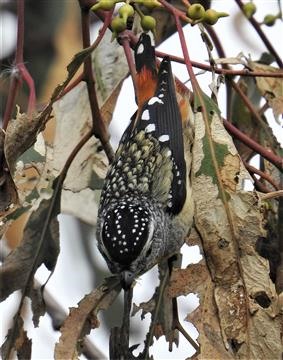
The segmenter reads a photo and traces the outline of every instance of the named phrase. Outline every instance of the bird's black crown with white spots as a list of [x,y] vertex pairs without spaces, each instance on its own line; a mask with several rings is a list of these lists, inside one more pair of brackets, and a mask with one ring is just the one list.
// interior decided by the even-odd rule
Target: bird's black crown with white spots
[[[154,95],[142,106],[132,118],[130,124],[124,133],[114,159],[107,174],[101,196],[98,218],[97,231],[98,247],[112,272],[121,274],[122,282],[125,286],[129,286],[135,277],[145,272],[166,256],[170,255],[183,241],[184,234],[173,221],[183,208],[186,197],[186,165],[184,157],[184,149],[182,127],[182,121],[175,93],[175,86],[169,59],[164,57],[158,72],[158,79]],[[142,34],[135,50],[135,58],[138,72],[144,66],[155,64],[154,51],[148,35]]]

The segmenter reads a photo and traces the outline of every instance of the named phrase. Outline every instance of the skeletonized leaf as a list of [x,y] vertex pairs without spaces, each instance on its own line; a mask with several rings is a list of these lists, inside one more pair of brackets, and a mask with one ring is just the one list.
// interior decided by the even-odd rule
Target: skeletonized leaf
[[[255,358],[261,359],[270,357],[270,353],[261,354],[262,349],[255,344],[251,340],[258,331],[255,327],[255,318],[271,312],[277,297],[269,276],[268,264],[266,260],[260,257],[255,250],[257,239],[264,236],[259,198],[255,192],[245,192],[243,187],[244,181],[249,177],[242,163],[230,136],[224,128],[215,104],[206,95],[202,95],[202,102],[205,106],[205,115],[197,113],[195,123],[195,140],[193,148],[192,183],[195,202],[195,225],[202,238],[203,247],[213,283],[212,287],[213,295],[219,316],[222,340],[226,349],[235,353],[240,354],[241,358],[250,358],[250,354],[256,354]],[[272,342],[279,344],[272,349],[272,358],[278,358],[280,351],[280,333],[268,333],[263,331],[258,341],[267,345]],[[279,315],[274,314],[273,318],[264,317],[268,323],[266,327],[277,326],[280,321]],[[271,300],[266,309],[258,299],[259,294]]]
[[117,277],[109,277],[101,285],[89,294],[84,297],[78,304],[78,308],[71,308],[69,316],[66,319],[61,329],[61,335],[59,341],[56,345],[54,355],[55,359],[77,359],[81,351],[82,340],[91,330],[91,329],[99,327],[99,322],[97,318],[97,315],[100,310],[106,310],[112,303],[120,292],[121,288],[120,282]]
[[[256,77],[256,83],[258,88],[260,92],[265,98],[268,102],[271,107],[272,107],[275,118],[276,118],[283,113],[283,82],[282,78],[262,77]],[[249,61],[249,65],[254,71],[271,72],[283,72],[279,69],[268,65]]]

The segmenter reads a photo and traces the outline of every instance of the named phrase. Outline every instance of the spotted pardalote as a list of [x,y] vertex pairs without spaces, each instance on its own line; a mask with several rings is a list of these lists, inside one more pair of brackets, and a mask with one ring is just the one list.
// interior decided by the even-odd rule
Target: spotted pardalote
[[137,71],[137,91],[136,95],[138,108],[122,137],[113,162],[107,174],[101,196],[98,214],[97,233],[98,247],[106,261],[111,272],[120,274],[123,288],[129,287],[135,278],[145,272],[164,259],[172,255],[180,249],[192,223],[193,209],[188,165],[190,161],[189,148],[183,129],[181,114],[177,100],[174,80],[169,59],[164,57],[157,74],[154,48],[148,35],[142,34],[135,48],[135,59]]

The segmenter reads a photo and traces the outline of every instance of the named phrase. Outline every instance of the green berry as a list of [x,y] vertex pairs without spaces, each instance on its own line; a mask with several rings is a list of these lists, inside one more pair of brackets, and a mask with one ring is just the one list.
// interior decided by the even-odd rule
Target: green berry
[[142,3],[146,8],[150,9],[154,9],[156,7],[161,7],[161,4],[156,0],[143,0]]
[[129,17],[134,15],[134,9],[131,5],[127,4],[124,5],[120,7],[118,12],[119,12],[120,17],[123,19],[124,23],[126,23],[128,18]]
[[204,16],[205,12],[205,11],[204,7],[200,4],[194,4],[188,7],[187,14],[190,19],[195,20],[199,20]]
[[126,29],[126,25],[122,18],[118,17],[115,17],[111,22],[111,27],[112,29],[115,33],[119,33],[125,30]]
[[112,10],[115,5],[116,1],[114,0],[101,0],[95,4],[91,9],[92,11],[101,10],[107,11]]
[[156,25],[156,20],[151,16],[146,15],[141,18],[141,25],[144,31],[153,31],[155,29]]
[[248,19],[252,17],[255,13],[257,9],[255,4],[252,2],[248,2],[243,5],[243,9],[244,13]]
[[265,16],[263,22],[266,26],[273,26],[276,21],[278,17],[274,15],[269,14]]
[[209,9],[207,10],[206,10],[204,15],[203,18],[203,22],[207,23],[205,24],[213,25],[217,22],[219,18],[229,16],[229,14],[222,12],[218,12],[213,9]]

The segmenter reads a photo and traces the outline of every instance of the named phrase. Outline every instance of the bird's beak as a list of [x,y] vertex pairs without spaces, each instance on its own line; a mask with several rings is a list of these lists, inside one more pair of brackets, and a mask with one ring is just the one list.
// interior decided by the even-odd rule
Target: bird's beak
[[131,286],[133,282],[135,277],[134,278],[134,273],[128,270],[124,270],[120,275],[121,279],[121,284],[124,290],[128,290]]

